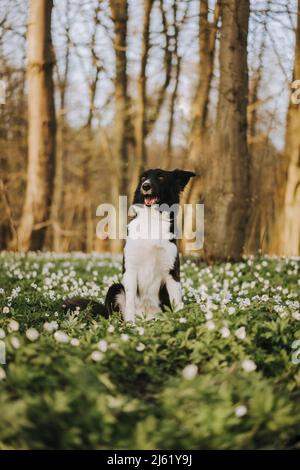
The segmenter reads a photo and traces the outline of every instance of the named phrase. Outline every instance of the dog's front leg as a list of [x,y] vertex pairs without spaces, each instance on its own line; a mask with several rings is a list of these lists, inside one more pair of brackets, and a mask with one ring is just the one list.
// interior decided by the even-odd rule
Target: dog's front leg
[[137,272],[132,269],[125,271],[123,280],[124,284],[126,301],[125,300],[125,305],[124,320],[127,322],[135,322],[135,309],[137,290]]
[[169,274],[167,277],[166,282],[166,286],[169,296],[172,307],[173,307],[177,310],[183,308],[182,298],[181,283],[178,281],[174,280],[174,278]]

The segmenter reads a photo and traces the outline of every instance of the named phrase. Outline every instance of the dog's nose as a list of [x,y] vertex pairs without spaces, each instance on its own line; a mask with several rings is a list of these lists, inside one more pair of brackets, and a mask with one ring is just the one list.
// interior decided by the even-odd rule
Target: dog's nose
[[144,182],[142,185],[142,189],[145,191],[149,191],[151,188],[151,186],[149,182]]

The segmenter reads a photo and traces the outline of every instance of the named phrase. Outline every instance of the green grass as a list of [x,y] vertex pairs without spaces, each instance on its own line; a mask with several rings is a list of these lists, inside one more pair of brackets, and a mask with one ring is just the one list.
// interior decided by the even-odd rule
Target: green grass
[[27,256],[2,254],[0,258],[0,334],[6,350],[6,364],[0,366],[0,449],[176,449],[270,449],[300,448],[300,366],[295,359],[299,356],[294,341],[300,339],[299,276],[299,259],[270,259],[250,260],[237,264],[223,264],[209,268],[192,260],[184,260],[182,270],[185,307],[181,312],[161,314],[156,321],[138,321],[135,326],[124,325],[116,316],[109,321],[102,318],[93,318],[89,311],[65,315],[61,309],[62,297],[75,294],[102,300],[110,283],[120,277],[121,259],[102,256],[31,254]]

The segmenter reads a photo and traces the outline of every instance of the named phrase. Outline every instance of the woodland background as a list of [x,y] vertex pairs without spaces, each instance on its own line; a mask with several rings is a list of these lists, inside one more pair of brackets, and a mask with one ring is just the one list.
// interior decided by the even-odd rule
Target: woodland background
[[300,107],[290,100],[292,80],[300,79],[300,0],[222,0],[218,1],[188,0],[0,0],[0,80],[5,86],[5,103],[0,106],[0,248],[9,250],[100,251],[117,251],[121,246],[96,237],[96,207],[103,202],[117,203],[119,193],[131,196],[141,169],[151,167],[194,169],[198,175],[184,193],[183,202],[205,202],[205,246],[200,255],[208,259],[238,259],[244,254],[300,255]]

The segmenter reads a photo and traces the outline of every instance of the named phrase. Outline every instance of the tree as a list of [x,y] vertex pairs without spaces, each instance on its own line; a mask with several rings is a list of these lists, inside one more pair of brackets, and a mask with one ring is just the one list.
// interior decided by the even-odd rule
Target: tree
[[149,39],[150,33],[150,18],[154,0],[144,0],[144,16],[143,20],[142,43],[140,73],[138,78],[137,87],[137,96],[135,132],[135,159],[131,181],[130,188],[130,197],[131,199],[135,190],[140,173],[145,168],[146,162],[146,145],[145,145],[147,121],[146,120],[147,98],[146,93],[147,77],[146,72],[150,43]]
[[176,106],[178,97],[182,63],[182,57],[179,51],[180,32],[186,21],[189,9],[189,3],[187,2],[184,8],[181,19],[178,10],[178,6],[176,0],[174,0],[172,6],[172,25],[174,29],[174,33],[173,38],[174,44],[172,53],[174,65],[174,83],[172,92],[170,93],[169,114],[167,136],[167,143],[163,161],[163,168],[168,169],[172,168],[173,158],[173,140],[175,128],[175,120]]
[[[254,33],[258,38],[260,28],[262,28],[261,39],[257,56],[257,66],[250,73],[248,113],[248,142],[250,161],[250,213],[248,221],[247,234],[247,239],[245,245],[245,252],[257,253],[262,251],[266,236],[267,221],[270,210],[270,204],[274,199],[274,194],[272,199],[268,197],[270,192],[270,187],[274,190],[273,176],[267,163],[271,148],[271,143],[265,138],[258,126],[259,122],[259,114],[261,103],[259,98],[259,94],[262,87],[264,63],[267,41],[267,33],[268,21],[272,0],[268,0],[266,4],[266,10],[261,21],[256,21]],[[272,185],[266,184],[266,178],[267,174]],[[271,159],[275,161],[274,155],[271,155]],[[263,143],[259,144],[263,139]],[[261,147],[264,149],[262,153]],[[263,180],[265,184],[261,184]]]
[[59,105],[57,123],[57,146],[55,167],[54,188],[53,198],[51,212],[52,227],[50,227],[52,239],[52,249],[56,252],[62,250],[62,230],[61,225],[62,219],[62,215],[64,211],[64,199],[63,195],[64,183],[64,167],[67,154],[66,153],[67,127],[67,93],[70,67],[71,49],[71,36],[70,34],[72,18],[70,16],[70,0],[66,0],[65,8],[66,16],[64,28],[64,58],[61,70],[57,61],[56,66],[57,84],[59,99]]
[[215,152],[208,163],[208,173],[205,179],[205,251],[208,259],[239,259],[242,255],[245,238],[245,231],[247,220],[247,216],[249,181],[249,163],[247,143],[247,106],[248,84],[247,49],[248,24],[249,20],[249,0],[224,0],[220,1],[222,22],[220,46],[220,75],[219,96],[215,139],[216,143]]
[[51,20],[53,4],[53,0],[31,0],[29,7],[28,38],[28,63],[27,68],[28,90],[28,159],[26,193],[20,224],[18,230],[19,245],[24,250],[31,249],[35,250],[43,247],[46,230],[49,220],[54,184],[56,123],[55,118],[53,72],[54,61],[53,57],[51,31]]
[[[285,153],[287,161],[287,175],[284,198],[283,216],[281,222],[281,227],[282,232],[281,241],[281,245],[279,249],[280,254],[287,255],[298,255],[300,248],[300,104],[295,104],[291,101],[289,108],[287,120],[286,138]],[[300,78],[300,0],[298,0],[296,37],[294,68],[293,79],[295,80]]]
[[192,180],[189,186],[189,191],[186,191],[183,197],[183,203],[187,202],[191,203],[198,202],[201,197],[201,191],[203,194],[203,181],[205,169],[207,165],[206,161],[208,157],[209,152],[208,123],[209,103],[210,93],[213,75],[217,33],[220,14],[220,9],[219,0],[216,2],[213,21],[209,21],[209,7],[208,0],[200,0],[199,23],[199,52],[198,79],[193,107],[192,108],[192,122],[190,136],[190,143],[186,167],[195,169],[201,178],[196,178]]
[[118,178],[118,185],[119,193],[123,195],[127,195],[128,189],[129,155],[128,149],[130,132],[130,123],[129,114],[130,102],[127,87],[127,33],[128,11],[128,4],[127,0],[111,0],[110,3],[115,34],[114,43],[116,62],[115,89],[115,128],[114,139],[115,145],[116,167]]
[[200,0],[199,25],[199,55],[200,57],[198,71],[198,81],[193,108],[193,116],[189,157],[189,163],[198,169],[201,165],[202,156],[205,150],[206,133],[207,129],[207,123],[209,104],[209,96],[213,74],[216,43],[217,26],[220,14],[219,1],[216,2],[213,22],[209,22],[209,9],[208,0]]

